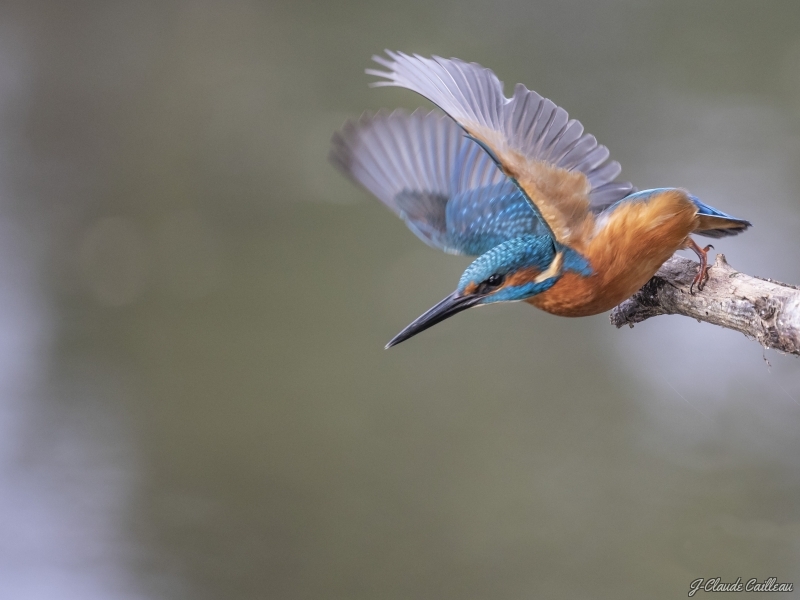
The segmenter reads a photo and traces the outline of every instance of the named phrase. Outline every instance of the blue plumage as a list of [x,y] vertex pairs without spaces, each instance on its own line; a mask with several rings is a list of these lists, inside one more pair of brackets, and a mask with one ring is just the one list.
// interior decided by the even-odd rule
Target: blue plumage
[[493,277],[502,279],[522,269],[532,269],[540,274],[546,272],[555,259],[557,252],[561,254],[562,268],[548,276],[541,279],[522,281],[516,284],[505,284],[500,290],[481,299],[479,304],[524,300],[549,289],[565,271],[573,271],[587,277],[592,271],[587,261],[577,253],[567,248],[561,247],[548,235],[541,234],[537,235],[525,234],[502,243],[482,254],[463,272],[456,291],[463,293],[471,285],[477,286]]
[[552,238],[541,235],[524,235],[502,243],[476,258],[464,272],[457,287],[458,291],[463,291],[471,284],[477,285],[494,275],[503,277],[522,267],[534,267],[541,271],[545,270],[551,263],[556,253]]
[[705,204],[698,198],[692,195],[689,195],[690,200],[698,207],[698,214],[705,215],[721,218],[729,222],[723,227],[717,227],[710,229],[705,229],[694,232],[700,235],[714,238],[718,238],[737,235],[753,225],[748,221],[734,217]]
[[526,234],[544,232],[540,222],[522,193],[515,189],[512,193],[508,193],[507,185],[503,183],[487,188],[480,188],[455,195],[448,203],[446,209],[446,225],[451,242],[467,255],[480,255],[507,240]]
[[500,171],[481,147],[466,137],[456,123],[440,113],[416,111],[412,114],[396,111],[390,114],[365,115],[356,122],[350,121],[333,138],[331,161],[350,178],[370,191],[401,217],[415,234],[428,244],[451,253],[478,255],[509,239],[543,231],[543,225],[518,187]]
[[451,253],[479,255],[464,272],[455,291],[423,314],[390,341],[388,348],[469,307],[491,303],[524,300],[553,314],[573,317],[593,315],[608,310],[638,290],[677,249],[690,248],[700,257],[700,268],[691,285],[701,290],[708,273],[707,254],[711,246],[702,248],[690,237],[692,233],[712,237],[732,236],[750,227],[750,223],[714,209],[681,189],[661,188],[637,192],[632,184],[615,180],[622,169],[603,147],[560,107],[518,83],[511,98],[504,96],[502,82],[488,69],[456,59],[430,58],[387,51],[388,57],[374,57],[386,70],[367,70],[382,79],[372,85],[405,87],[421,94],[446,112],[382,112],[349,122],[334,136],[330,160],[348,177],[371,192],[404,221],[425,243]]

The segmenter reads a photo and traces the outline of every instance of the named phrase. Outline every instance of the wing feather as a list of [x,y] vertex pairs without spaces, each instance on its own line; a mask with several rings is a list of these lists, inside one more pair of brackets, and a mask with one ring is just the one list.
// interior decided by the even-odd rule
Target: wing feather
[[[492,71],[475,63],[467,63],[457,59],[429,58],[386,50],[387,56],[376,56],[372,59],[387,70],[368,69],[367,73],[383,79],[371,85],[405,87],[423,95],[447,113],[485,148],[506,174],[520,186],[536,212],[559,241],[568,242],[582,219],[596,211],[594,204],[605,206],[636,191],[632,184],[614,181],[622,169],[616,161],[609,161],[609,152],[575,120],[571,120],[564,109],[521,84],[516,84],[512,98],[504,97],[502,83]],[[565,180],[570,183],[557,182],[560,169],[570,174]]]
[[517,186],[500,171],[487,153],[477,144],[470,140],[453,120],[437,111],[429,113],[419,110],[409,114],[401,111],[366,114],[357,121],[349,121],[333,136],[330,160],[340,171],[373,194],[402,219],[415,234],[428,244],[452,253],[480,254],[513,236],[537,232],[541,227],[538,218]]

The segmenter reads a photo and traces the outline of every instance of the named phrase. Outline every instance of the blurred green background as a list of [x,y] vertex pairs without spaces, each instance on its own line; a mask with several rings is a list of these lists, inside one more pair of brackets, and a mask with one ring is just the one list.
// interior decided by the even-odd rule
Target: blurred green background
[[344,120],[370,108],[425,105],[404,89],[368,89],[370,56],[384,48],[457,57],[492,67],[509,88],[519,80],[565,107],[605,144],[637,187],[683,186],[711,204],[755,223],[746,235],[716,244],[735,268],[800,284],[800,4],[795,1],[520,0],[360,1],[3,1],[0,14],[0,599],[369,599],[678,598],[698,576],[800,582],[800,363],[728,331],[676,317],[660,317],[630,330],[614,330],[605,315],[577,320],[559,319],[520,304],[467,312],[387,352],[382,345],[408,322],[452,290],[469,258],[446,256],[423,245],[379,203],[351,185],[326,163],[330,135]]

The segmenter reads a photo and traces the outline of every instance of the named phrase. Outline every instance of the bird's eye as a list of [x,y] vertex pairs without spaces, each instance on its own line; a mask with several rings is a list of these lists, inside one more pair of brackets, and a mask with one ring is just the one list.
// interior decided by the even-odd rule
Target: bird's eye
[[483,295],[487,294],[497,289],[504,282],[505,276],[500,274],[493,274],[479,284],[475,290],[475,293]]
[[494,274],[487,278],[485,282],[488,286],[492,287],[496,287],[502,284],[504,277],[499,274]]

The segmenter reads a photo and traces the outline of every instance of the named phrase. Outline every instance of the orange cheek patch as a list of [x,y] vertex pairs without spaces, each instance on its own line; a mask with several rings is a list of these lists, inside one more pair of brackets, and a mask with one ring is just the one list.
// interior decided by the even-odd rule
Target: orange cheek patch
[[463,295],[469,295],[475,293],[477,286],[474,282],[470,282],[466,287],[463,292]]
[[529,267],[517,271],[508,276],[505,281],[503,287],[512,286],[510,287],[522,285],[534,281],[541,272],[539,270]]

